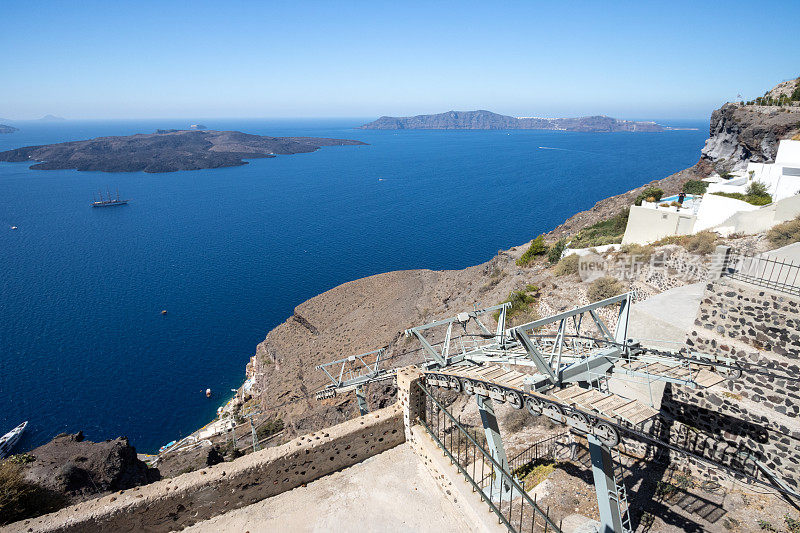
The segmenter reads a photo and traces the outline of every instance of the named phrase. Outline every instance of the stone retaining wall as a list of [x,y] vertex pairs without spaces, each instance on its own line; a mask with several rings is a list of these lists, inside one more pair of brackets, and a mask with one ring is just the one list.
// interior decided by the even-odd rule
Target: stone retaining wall
[[723,337],[738,340],[762,352],[775,354],[780,357],[795,361],[795,372],[800,354],[800,298],[762,288],[732,279],[724,277],[708,285],[696,319],[697,332],[701,332],[705,329]]
[[[737,361],[761,366],[749,370],[745,364],[742,376],[705,389],[693,389],[672,385],[667,387],[661,410],[673,421],[669,433],[670,441],[689,440],[699,456],[709,457],[736,468],[743,468],[764,477],[745,457],[751,453],[794,488],[800,488],[800,385],[800,298],[768,290],[743,282],[723,277],[708,284],[695,321],[695,329],[688,335],[686,343],[689,348],[698,352],[729,357]],[[710,472],[715,479],[720,479],[719,473]]]
[[165,532],[177,530],[236,508],[240,508],[289,490],[333,472],[347,467],[403,443],[405,439],[402,409],[397,404],[318,432],[300,437],[278,447],[258,451],[241,458],[145,486],[124,491],[69,507],[48,515],[11,524],[2,530],[12,532],[77,532],[124,531]]

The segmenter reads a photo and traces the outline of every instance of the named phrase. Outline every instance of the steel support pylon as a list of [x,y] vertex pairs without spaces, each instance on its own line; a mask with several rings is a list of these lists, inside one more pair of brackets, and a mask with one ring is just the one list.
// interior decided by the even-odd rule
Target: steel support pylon
[[594,482],[598,504],[601,525],[599,533],[629,533],[630,525],[627,510],[627,500],[622,480],[618,479],[613,457],[610,448],[602,443],[594,436],[588,433],[587,438],[591,459]]
[[[508,462],[494,409],[493,403],[491,399],[476,395],[477,402],[481,418],[485,433],[488,449],[492,456],[503,469],[508,471]],[[513,489],[511,484],[501,469],[494,467],[494,475],[492,481],[492,499],[502,497],[507,500]]]
[[367,402],[363,385],[359,385],[355,390],[359,409],[361,416],[368,414],[369,410]]

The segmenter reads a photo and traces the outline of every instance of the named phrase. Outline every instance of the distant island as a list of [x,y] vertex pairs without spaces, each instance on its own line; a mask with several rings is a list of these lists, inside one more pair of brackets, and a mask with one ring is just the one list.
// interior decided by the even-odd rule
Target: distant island
[[192,124],[191,126],[190,124],[190,129],[197,130],[206,130],[208,129],[207,126],[206,126],[202,124]]
[[56,122],[65,121],[66,119],[62,117],[53,115],[52,114],[48,114],[38,119],[39,121],[48,122]]
[[621,120],[602,115],[573,118],[514,117],[499,114],[484,110],[475,111],[450,111],[445,113],[407,117],[392,117],[384,116],[360,127],[364,129],[397,130],[402,129],[458,129],[479,130],[532,129],[589,132],[617,132],[621,131],[638,132],[658,132],[673,129],[653,122],[645,122]]
[[311,137],[273,137],[248,134],[236,131],[157,130],[157,133],[106,137],[39,146],[31,146],[0,152],[0,162],[38,162],[29,168],[41,170],[74,169],[81,171],[127,172],[140,171],[152,173],[240,166],[248,163],[243,159],[268,158],[282,155],[313,152],[323,146],[366,145],[362,141]]
[[2,124],[0,124],[0,134],[8,134],[12,133],[16,131],[19,131],[18,128]]

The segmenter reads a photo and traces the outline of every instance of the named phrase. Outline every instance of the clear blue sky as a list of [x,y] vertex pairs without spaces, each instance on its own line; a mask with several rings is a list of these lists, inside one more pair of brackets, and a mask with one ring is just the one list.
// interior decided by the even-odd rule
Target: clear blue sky
[[50,113],[71,118],[206,117],[361,117],[416,114],[481,108],[512,115],[571,116],[602,113],[623,118],[705,118],[724,101],[758,96],[777,82],[800,75],[800,1],[782,2],[776,10],[750,2],[604,2],[415,2],[411,1],[195,2],[3,1],[0,10],[0,117],[23,119]]

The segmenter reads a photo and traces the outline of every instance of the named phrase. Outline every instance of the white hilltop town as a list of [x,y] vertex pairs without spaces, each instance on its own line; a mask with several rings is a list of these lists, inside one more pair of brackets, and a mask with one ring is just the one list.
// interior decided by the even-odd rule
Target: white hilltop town
[[753,234],[765,231],[777,224],[791,220],[800,215],[800,140],[781,140],[774,163],[747,162],[746,168],[722,173],[714,173],[697,184],[697,189],[706,191],[699,194],[680,194],[664,198],[651,196],[642,200],[640,205],[631,206],[627,225],[622,244],[649,244],[670,236],[689,235],[710,230],[724,236],[739,234]]

